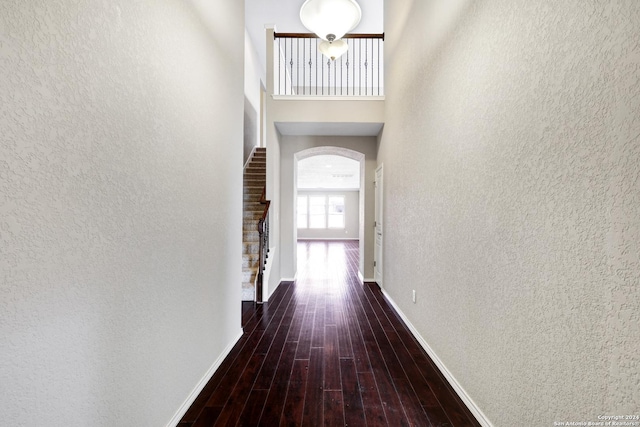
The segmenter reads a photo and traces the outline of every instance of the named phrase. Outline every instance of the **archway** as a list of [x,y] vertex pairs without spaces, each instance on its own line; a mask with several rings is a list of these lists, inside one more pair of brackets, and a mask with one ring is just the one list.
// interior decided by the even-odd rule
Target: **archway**
[[[325,155],[331,155],[345,157],[359,162],[359,171],[360,175],[359,184],[359,228],[358,232],[359,248],[359,273],[362,278],[364,274],[365,238],[365,187],[365,154],[347,148],[331,146],[324,146],[305,149],[294,154],[294,174],[293,178],[294,188],[294,200],[296,200],[298,191],[297,185],[298,179],[298,164],[301,160],[316,156]],[[293,229],[293,236],[294,244],[297,242],[298,236],[296,221],[293,221],[292,225]],[[297,254],[295,250],[293,252],[293,265],[297,265]]]

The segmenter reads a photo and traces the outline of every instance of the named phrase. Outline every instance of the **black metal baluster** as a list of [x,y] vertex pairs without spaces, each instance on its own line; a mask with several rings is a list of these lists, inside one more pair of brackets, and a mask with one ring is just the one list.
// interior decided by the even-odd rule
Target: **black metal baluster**
[[368,47],[368,39],[365,39],[365,64],[364,62],[365,70],[365,95],[368,95],[368,52],[369,54]]
[[361,96],[362,82],[362,39],[359,39],[359,86],[358,84],[359,90],[359,96]]
[[290,49],[291,55],[289,63],[290,63],[290,79],[291,91],[291,95],[293,95],[293,39],[289,39],[290,41]]
[[380,96],[380,64],[381,66],[380,57],[380,39],[377,39],[377,46],[378,58],[377,71],[377,75],[378,83],[377,81],[378,89],[378,96]]
[[336,95],[338,94],[338,86],[337,88],[338,80],[338,73],[336,70],[336,62],[334,58],[333,63],[333,94]]
[[328,84],[327,83],[328,91],[328,95],[331,95],[330,88],[330,84],[331,80],[330,75],[330,67],[331,61],[329,58],[327,61],[328,68],[327,72]]
[[343,95],[344,78],[343,77],[343,56],[341,56],[340,59],[340,73],[341,89],[340,94]]
[[311,38],[309,38],[309,83],[310,95],[312,95],[312,64],[313,64],[311,56],[312,46],[311,42]]
[[[346,53],[347,57],[346,66],[346,91],[347,97],[349,94],[349,53],[351,50],[352,49],[348,46],[348,49]],[[349,40],[347,38],[347,45],[349,42]]]
[[296,58],[296,94],[299,94],[300,83],[299,79],[300,75],[299,57],[300,47],[300,38],[296,39],[297,43],[296,42],[297,46],[296,53],[297,51]]

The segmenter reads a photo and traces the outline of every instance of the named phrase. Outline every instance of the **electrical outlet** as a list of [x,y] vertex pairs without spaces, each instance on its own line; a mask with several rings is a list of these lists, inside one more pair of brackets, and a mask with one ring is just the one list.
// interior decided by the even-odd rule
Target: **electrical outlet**
[[413,290],[412,293],[412,299],[413,303],[416,303],[416,290]]

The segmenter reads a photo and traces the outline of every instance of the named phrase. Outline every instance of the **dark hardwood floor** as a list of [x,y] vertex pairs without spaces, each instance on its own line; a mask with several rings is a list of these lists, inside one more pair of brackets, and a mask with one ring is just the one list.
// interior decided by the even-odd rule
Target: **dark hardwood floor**
[[357,273],[358,259],[358,243],[353,241],[300,241],[298,245],[298,277],[295,283],[282,283],[268,302],[262,305],[242,303],[244,334],[180,422],[179,427],[226,426],[473,426],[479,425],[387,302],[376,284],[359,282]]

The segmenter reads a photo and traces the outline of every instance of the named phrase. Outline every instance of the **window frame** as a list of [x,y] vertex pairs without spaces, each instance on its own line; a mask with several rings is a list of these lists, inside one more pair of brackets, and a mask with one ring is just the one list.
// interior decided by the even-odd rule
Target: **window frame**
[[[346,229],[346,195],[333,193],[319,192],[320,193],[297,194],[296,203],[296,228],[302,230],[342,230]],[[312,226],[312,215],[318,216],[318,213],[312,213],[312,198],[316,198],[316,200],[323,199],[322,220],[322,226]],[[342,200],[342,212],[332,212],[330,201],[333,198]],[[342,226],[329,226],[329,220],[330,216],[337,216],[342,218]],[[300,209],[301,205],[300,200],[305,198],[305,212],[301,214]],[[301,216],[305,216],[305,222],[301,225]],[[333,203],[334,206],[339,204]],[[321,206],[319,204],[314,206]]]

